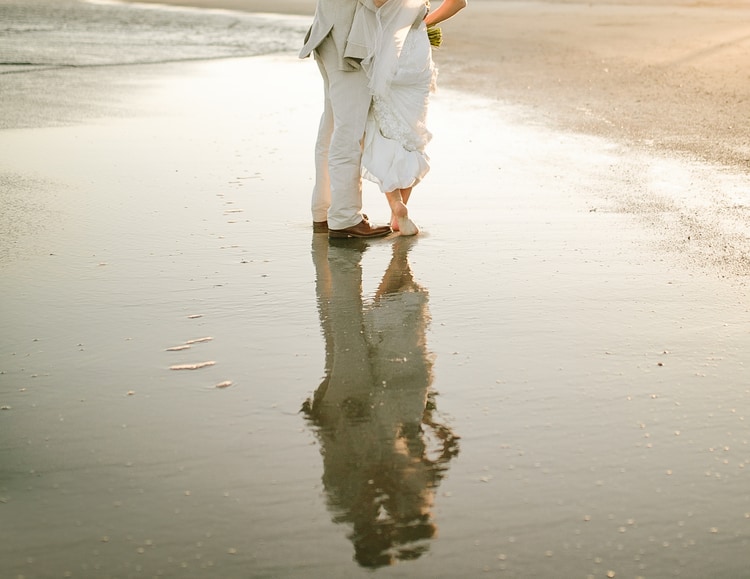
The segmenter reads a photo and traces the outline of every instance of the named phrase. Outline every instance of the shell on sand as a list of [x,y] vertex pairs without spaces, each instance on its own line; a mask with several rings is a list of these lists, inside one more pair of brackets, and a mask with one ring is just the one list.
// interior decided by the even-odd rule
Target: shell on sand
[[203,362],[190,364],[183,364],[170,366],[170,370],[193,370],[202,368],[213,365],[217,362],[213,361],[207,361]]
[[166,349],[166,351],[179,351],[187,349],[191,348],[190,347],[190,345],[184,344],[182,345],[171,347]]

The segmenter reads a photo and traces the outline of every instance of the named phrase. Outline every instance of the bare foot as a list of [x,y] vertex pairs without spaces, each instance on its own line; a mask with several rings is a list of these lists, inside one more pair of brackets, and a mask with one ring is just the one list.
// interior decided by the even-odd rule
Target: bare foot
[[411,236],[416,235],[419,231],[418,227],[409,218],[406,202],[411,192],[411,188],[407,189],[398,189],[391,192],[387,192],[386,196],[392,212],[391,219],[391,227],[393,231],[398,231],[403,236]]
[[397,230],[400,231],[400,236],[411,236],[415,235],[420,232],[418,226],[407,216],[397,218],[398,228]]

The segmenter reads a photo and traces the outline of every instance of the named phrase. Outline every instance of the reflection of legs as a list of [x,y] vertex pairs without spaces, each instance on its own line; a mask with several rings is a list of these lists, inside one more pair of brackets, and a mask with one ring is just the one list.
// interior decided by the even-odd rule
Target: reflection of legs
[[390,207],[392,215],[391,222],[392,229],[400,231],[401,236],[416,235],[419,231],[418,226],[408,217],[408,210],[406,205],[412,192],[412,187],[400,189],[385,193]]
[[312,405],[307,402],[304,409],[317,428],[323,459],[323,483],[335,522],[352,524],[351,540],[355,549],[355,558],[361,566],[374,569],[401,560],[416,559],[426,552],[437,528],[431,517],[435,490],[446,467],[441,457],[434,461],[427,458],[427,446],[421,428],[430,381],[430,361],[425,348],[426,292],[415,283],[408,262],[408,253],[418,240],[412,237],[397,237],[392,244],[392,256],[372,306],[363,308],[361,255],[366,242],[338,242],[313,235],[313,257],[322,327],[326,341],[326,366],[329,377],[316,391]]
[[410,285],[416,287],[411,269],[408,262],[408,252],[416,241],[414,239],[396,238],[392,246],[392,256],[388,266],[375,293],[375,299],[379,300],[382,296],[403,291]]
[[330,243],[327,237],[313,235],[312,246],[312,257],[316,275],[316,290],[319,314],[325,347],[325,376],[314,394],[313,400],[306,403],[307,410],[319,420],[323,419],[321,412],[339,411],[344,400],[362,390],[366,392],[371,385],[372,373],[368,349],[363,330],[363,307],[361,291],[361,256],[366,247],[365,241],[355,244],[348,242],[340,246]]
[[373,384],[373,377],[368,347],[364,330],[362,292],[361,247],[345,246],[330,246],[328,254],[328,261],[331,278],[331,297],[328,307],[329,320],[332,338],[332,353],[330,381],[325,399],[325,406],[332,409],[339,408],[348,399],[358,399],[366,397]]
[[325,396],[331,374],[333,353],[333,338],[330,321],[330,309],[332,290],[331,272],[328,261],[328,253],[329,245],[327,237],[319,235],[312,235],[312,258],[316,275],[316,292],[319,316],[325,347],[325,372],[323,380],[316,390],[311,404],[307,402],[307,410],[313,412],[317,411],[320,402]]

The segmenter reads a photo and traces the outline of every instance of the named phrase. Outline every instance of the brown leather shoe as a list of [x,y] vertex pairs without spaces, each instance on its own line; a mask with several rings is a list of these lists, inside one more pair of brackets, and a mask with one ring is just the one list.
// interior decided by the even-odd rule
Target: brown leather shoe
[[329,229],[329,238],[370,238],[379,237],[387,235],[392,231],[390,226],[371,226],[367,219],[363,219],[357,225],[338,230]]
[[[313,232],[316,233],[328,232],[328,224],[327,219],[323,221],[313,221]],[[368,216],[365,214],[363,214],[363,219],[368,221]]]

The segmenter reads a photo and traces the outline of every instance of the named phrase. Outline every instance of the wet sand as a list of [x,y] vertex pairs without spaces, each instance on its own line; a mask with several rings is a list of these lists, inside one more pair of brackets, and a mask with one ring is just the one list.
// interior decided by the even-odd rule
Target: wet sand
[[[380,575],[391,577],[741,577],[746,571],[750,532],[750,391],[747,386],[746,205],[748,175],[626,141],[567,131],[526,105],[452,90],[448,65],[431,111],[433,169],[411,202],[422,235],[333,246],[310,228],[311,150],[319,112],[318,81],[316,65],[290,55],[118,68],[128,98],[99,108],[111,71],[74,69],[57,88],[62,97],[85,81],[102,92],[76,93],[81,112],[75,123],[0,131],[5,232],[1,257],[0,421],[0,560],[8,577],[350,577]],[[388,218],[383,198],[368,186],[364,208],[376,222]]]

